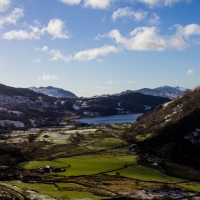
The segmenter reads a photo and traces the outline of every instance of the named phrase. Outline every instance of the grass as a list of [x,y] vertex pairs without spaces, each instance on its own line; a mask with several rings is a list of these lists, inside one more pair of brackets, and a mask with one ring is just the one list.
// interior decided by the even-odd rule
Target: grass
[[196,192],[200,192],[200,183],[195,182],[192,182],[188,183],[184,183],[179,185],[182,186],[184,188],[195,191]]
[[131,128],[131,124],[125,124],[127,125],[119,124],[112,124],[110,125],[114,128],[121,129]]
[[[71,167],[66,169],[66,172],[59,173],[59,175],[69,176],[73,176],[90,175],[113,170],[117,171],[110,172],[107,174],[115,175],[119,171],[120,175],[128,178],[135,179],[143,181],[160,182],[165,183],[177,183],[185,181],[179,178],[168,176],[162,173],[156,169],[144,167],[137,164],[137,156],[131,155],[116,156],[100,155],[89,155],[87,156],[82,156],[71,158],[62,158],[51,161],[32,161],[21,166],[26,169],[32,169],[47,165],[51,165],[59,167],[66,167],[70,164]],[[134,165],[124,169],[118,170],[116,170],[123,167],[126,165]]]
[[82,143],[85,144],[86,147],[90,149],[107,149],[119,146],[123,144],[125,144],[127,143],[122,140],[118,138],[106,138],[99,140],[100,139],[90,141],[91,142]]
[[152,136],[152,135],[153,134],[149,133],[145,135],[138,135],[135,137],[137,141],[143,141],[148,138]]
[[[74,184],[70,184],[71,187],[74,187],[74,191],[66,191],[58,190],[51,184],[30,184],[22,183],[17,181],[13,181],[10,183],[14,186],[20,187],[23,191],[23,188],[27,188],[27,189],[36,191],[41,194],[50,196],[57,199],[62,199],[63,197],[67,197],[70,199],[76,200],[77,199],[81,200],[82,199],[93,200],[103,199],[100,197],[88,192],[83,192],[79,191],[79,188]],[[66,187],[70,185],[65,183]],[[63,184],[62,184],[63,186],[65,185]]]
[[59,173],[59,175],[71,176],[90,175],[108,171],[124,167],[125,164],[136,164],[136,157],[132,156],[133,155],[118,156],[98,155],[88,155],[86,156],[82,156],[71,158],[62,158],[50,161],[31,161],[31,162],[20,165],[20,167],[27,169],[34,169],[39,168],[39,167],[48,165],[52,166],[56,166],[62,168],[66,167],[69,165],[72,167],[67,168],[65,172]]
[[157,169],[149,168],[138,165],[134,165],[124,169],[109,173],[110,174],[114,175],[115,174],[118,172],[120,173],[120,175],[125,177],[139,180],[144,181],[158,182],[167,183],[177,183],[185,181],[183,179],[169,176],[162,173],[158,170]]

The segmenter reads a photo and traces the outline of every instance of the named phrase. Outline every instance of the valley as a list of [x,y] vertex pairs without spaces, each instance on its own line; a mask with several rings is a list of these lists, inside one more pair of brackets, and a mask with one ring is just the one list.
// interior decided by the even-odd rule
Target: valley
[[[24,89],[11,88],[3,85],[0,115],[1,119],[0,152],[0,190],[2,198],[26,200],[43,199],[49,200],[54,199],[78,199],[145,199],[200,199],[199,145],[199,87],[192,90],[182,96],[172,100],[166,98],[146,95],[136,92],[108,97],[70,99],[51,97]],[[130,123],[120,121],[130,115],[135,116]],[[126,115],[126,113],[133,113],[141,111],[145,114],[132,114]],[[96,123],[92,120],[97,120],[101,115],[101,123]],[[105,123],[112,117],[117,121]],[[80,118],[84,118],[82,122]]]
[[[200,183],[176,176],[172,176],[161,172],[158,167],[148,162],[148,156],[146,156],[146,160],[141,162],[138,152],[133,150],[134,145],[126,142],[124,136],[124,132],[127,128],[126,124],[122,125],[90,125],[86,128],[75,129],[75,127],[49,128],[21,133],[12,135],[13,139],[10,141],[4,141],[1,146],[5,145],[10,149],[15,148],[15,151],[20,150],[18,155],[8,152],[10,156],[9,160],[16,160],[16,163],[13,162],[10,167],[2,167],[9,164],[5,162],[5,153],[0,155],[0,162],[3,164],[0,170],[1,176],[0,186],[12,190],[14,194],[18,194],[18,199],[115,199],[175,199],[195,197],[200,198],[199,194],[200,190]],[[27,140],[20,141],[19,138],[32,133],[35,137],[31,142]],[[53,171],[54,168],[62,169],[62,171]]]

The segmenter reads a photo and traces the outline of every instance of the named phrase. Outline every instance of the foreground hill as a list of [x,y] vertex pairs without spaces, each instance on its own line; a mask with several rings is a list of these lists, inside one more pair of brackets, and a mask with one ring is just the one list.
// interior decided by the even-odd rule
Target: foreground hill
[[63,89],[50,86],[46,87],[38,87],[40,88],[35,87],[31,87],[27,88],[35,92],[43,94],[54,97],[59,98],[77,98],[77,96],[71,92]]
[[200,169],[200,100],[200,85],[195,88],[183,96],[180,97],[171,102],[158,106],[154,112],[142,118],[137,122],[133,125],[130,131],[129,139],[132,138],[135,142],[140,143],[140,147],[147,153],[152,154],[157,159],[165,163],[169,162],[191,166],[197,169]]

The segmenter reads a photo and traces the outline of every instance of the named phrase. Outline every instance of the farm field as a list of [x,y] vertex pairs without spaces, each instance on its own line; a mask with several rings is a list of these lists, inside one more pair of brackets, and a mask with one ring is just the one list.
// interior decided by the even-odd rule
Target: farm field
[[[0,185],[5,184],[19,193],[24,194],[30,199],[45,199],[49,200],[54,199],[91,200],[121,198],[128,198],[132,199],[140,197],[144,199],[148,198],[148,191],[152,189],[156,193],[151,197],[161,199],[167,196],[171,198],[172,195],[178,198],[184,195],[196,195],[200,190],[200,184],[196,182],[192,182],[182,178],[173,177],[161,172],[159,169],[152,165],[144,166],[142,165],[136,152],[130,150],[132,146],[122,139],[122,130],[124,130],[124,126],[117,125],[114,127],[98,127],[98,129],[70,130],[45,130],[39,133],[32,143],[24,143],[25,152],[31,151],[31,157],[25,162],[20,163],[17,168],[15,173],[20,174],[21,180],[13,180],[4,182],[0,182]],[[48,168],[51,167],[63,170],[58,172],[50,171],[43,171],[43,168]],[[166,188],[163,194],[163,188]]]

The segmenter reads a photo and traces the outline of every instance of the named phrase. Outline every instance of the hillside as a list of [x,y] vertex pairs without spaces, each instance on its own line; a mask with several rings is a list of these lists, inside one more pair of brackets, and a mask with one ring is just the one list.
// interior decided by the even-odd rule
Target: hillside
[[14,129],[18,128],[20,129],[24,129],[32,127],[37,127],[41,126],[54,125],[58,123],[58,119],[63,116],[67,116],[63,112],[72,110],[72,103],[67,100],[62,100],[42,94],[39,94],[35,92],[25,88],[17,88],[11,87],[1,84],[0,85],[0,129]]
[[200,95],[200,85],[194,89],[190,91],[186,94],[168,103],[158,106],[153,113],[143,117],[138,122],[134,123],[130,131],[129,139],[132,138],[134,142],[138,143],[142,150],[152,155],[161,162],[165,163],[172,162],[179,164],[193,167],[200,170],[200,101],[199,103]]
[[92,98],[88,99],[87,98],[83,98],[73,101],[74,102],[73,106],[76,111],[77,109],[77,112],[82,112],[87,114],[84,115],[93,115],[96,113],[100,115],[100,116],[104,116],[120,114],[135,113],[142,113],[154,109],[159,105],[170,101],[170,99],[166,98],[147,95],[142,94],[137,92],[133,92],[127,94],[105,97]]
[[35,87],[31,87],[27,88],[35,92],[47,95],[52,97],[61,98],[77,98],[77,96],[71,92],[63,89],[50,86],[46,87],[38,87],[40,88]]

